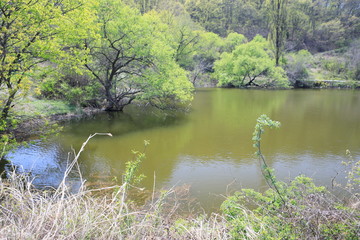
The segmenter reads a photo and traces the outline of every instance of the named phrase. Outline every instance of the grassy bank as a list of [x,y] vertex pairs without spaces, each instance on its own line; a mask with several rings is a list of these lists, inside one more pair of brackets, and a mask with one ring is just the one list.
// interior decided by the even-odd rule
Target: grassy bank
[[61,100],[52,100],[38,99],[30,95],[17,101],[13,110],[12,117],[15,121],[15,123],[11,130],[12,134],[19,140],[27,139],[34,135],[39,136],[52,134],[59,130],[58,123],[69,120],[89,116],[101,111],[100,109],[84,108],[70,104],[68,102]]

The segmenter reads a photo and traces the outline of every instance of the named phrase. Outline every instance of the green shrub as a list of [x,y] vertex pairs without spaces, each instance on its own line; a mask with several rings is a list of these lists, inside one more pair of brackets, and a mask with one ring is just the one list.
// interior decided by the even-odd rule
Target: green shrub
[[309,73],[308,66],[312,61],[312,57],[311,53],[306,50],[301,50],[301,51],[294,53],[288,54],[286,57],[287,62],[285,67],[287,76],[288,76],[290,82],[294,85],[296,85],[298,81],[304,81],[309,79],[310,77]]
[[73,105],[87,107],[87,106],[96,107],[100,107],[99,98],[99,83],[94,82],[86,75],[80,75],[76,73],[65,71],[67,70],[61,70],[64,72],[60,74],[50,75],[45,77],[40,86],[40,97],[48,99],[59,99],[64,100]]

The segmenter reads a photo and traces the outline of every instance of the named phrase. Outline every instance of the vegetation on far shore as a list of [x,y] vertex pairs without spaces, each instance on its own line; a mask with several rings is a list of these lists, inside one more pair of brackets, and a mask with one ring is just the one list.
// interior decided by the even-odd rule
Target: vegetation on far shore
[[[360,13],[358,3],[352,0],[294,0],[261,0],[257,1],[237,0],[214,1],[142,0],[83,0],[54,2],[47,0],[34,1],[23,0],[14,2],[1,2],[0,69],[0,130],[3,135],[0,142],[6,142],[16,124],[17,105],[29,96],[44,100],[59,100],[78,107],[88,107],[120,112],[125,106],[134,102],[154,105],[159,108],[187,108],[192,99],[193,86],[250,87],[282,88],[293,87],[358,87],[360,59],[359,42]],[[330,83],[317,80],[351,80],[351,82]]]

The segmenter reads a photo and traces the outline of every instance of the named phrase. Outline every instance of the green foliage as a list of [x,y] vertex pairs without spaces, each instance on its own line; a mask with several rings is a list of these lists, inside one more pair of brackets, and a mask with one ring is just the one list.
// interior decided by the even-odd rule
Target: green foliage
[[280,67],[276,68],[274,60],[271,57],[268,47],[268,42],[262,37],[258,35],[251,41],[247,43],[238,45],[231,53],[224,52],[221,56],[219,60],[214,63],[215,75],[219,81],[218,86],[231,86],[240,87],[244,86],[257,85],[254,81],[259,77],[263,77],[269,81],[268,83],[279,84],[282,86],[286,85],[286,77],[283,73],[283,71]]
[[51,62],[56,66],[60,66],[71,64],[73,70],[77,71],[79,66],[84,58],[85,54],[83,47],[83,40],[91,31],[92,27],[93,13],[90,8],[93,2],[80,0],[72,1],[69,0],[61,1],[61,4],[55,4],[49,0],[30,1],[20,0],[18,1],[2,1],[0,4],[0,9],[2,13],[0,16],[1,34],[0,38],[4,40],[0,47],[0,68],[1,114],[0,119],[6,120],[12,108],[14,100],[16,96],[26,94],[32,84],[33,79],[41,70],[40,63]]
[[186,8],[193,20],[201,24],[207,31],[211,31],[224,37],[230,32],[238,32],[248,37],[252,38],[257,34],[261,34],[265,33],[267,28],[266,15],[266,10],[264,6],[265,5],[263,0],[248,1],[246,0],[225,0],[221,1],[211,0],[188,0],[184,2]]
[[[0,36],[1,41],[0,48],[0,118],[1,125],[0,130],[0,144],[1,158],[10,149],[16,146],[14,130],[19,122],[15,120],[13,110],[18,101],[14,101],[26,96],[30,90],[38,90],[34,87],[41,82],[43,74],[51,69],[61,68],[65,66],[75,72],[80,72],[80,68],[86,55],[86,51],[84,50],[83,39],[91,33],[93,28],[92,23],[94,16],[92,9],[93,1],[76,0],[74,1],[67,0],[63,1],[59,4],[49,0],[28,1],[24,0],[16,1],[1,1],[0,6],[0,23],[1,27]],[[54,86],[47,84],[45,88],[50,89]]]
[[347,162],[343,162],[343,166],[344,165],[348,168],[346,172],[347,174],[347,183],[345,187],[349,192],[355,192],[359,190],[360,190],[360,161],[356,161],[349,150],[347,150],[346,153],[347,157],[348,155],[348,160]]
[[199,37],[199,42],[197,46],[197,50],[195,58],[200,59],[206,61],[214,61],[214,60],[219,58],[221,50],[224,45],[224,41],[222,38],[215,34],[210,32],[202,31],[197,31],[197,33]]
[[349,78],[359,81],[360,79],[360,40],[355,40],[357,41],[352,42],[345,55],[346,55],[346,64],[348,72]]
[[243,44],[247,42],[247,40],[245,36],[244,35],[233,32],[231,33],[229,33],[225,40],[225,44],[224,51],[227,52],[232,52],[235,48],[237,46],[241,44]]
[[260,146],[262,134],[265,132],[265,128],[263,127],[278,128],[280,127],[280,122],[276,121],[270,119],[267,115],[263,114],[257,119],[257,123],[254,130],[252,139],[254,143],[254,145],[253,145],[257,150],[255,154],[259,157],[261,154]]
[[265,86],[271,87],[282,88],[284,89],[289,88],[289,80],[285,70],[281,67],[279,66],[275,66],[277,67],[272,68],[269,70],[267,78],[268,78],[266,84],[265,82]]
[[139,183],[145,176],[143,174],[137,175],[138,170],[142,161],[146,158],[145,152],[146,148],[149,144],[149,141],[144,141],[145,148],[143,152],[135,151],[133,151],[134,156],[134,160],[126,162],[126,166],[125,171],[123,177],[123,182],[126,186],[131,185],[135,185]]
[[336,74],[340,74],[345,71],[345,63],[337,60],[335,59],[324,59],[322,62],[322,67],[326,70],[333,73],[334,75]]
[[205,85],[211,81],[211,77],[210,74],[214,71],[213,67],[215,61],[219,59],[222,50],[224,45],[224,40],[216,34],[211,32],[201,31],[196,31],[198,38],[198,43],[196,46],[196,50],[193,56],[193,64],[194,62],[191,79],[194,85],[201,84]]
[[202,25],[207,31],[211,31],[224,37],[230,32],[236,32],[244,35],[250,39],[259,34],[269,38],[272,42],[274,47],[275,59],[281,57],[283,50],[297,51],[303,49],[307,49],[313,52],[321,52],[331,50],[346,45],[353,40],[359,38],[360,20],[360,16],[358,4],[357,0],[290,0],[255,0],[251,1],[247,0],[225,0],[221,1],[197,0],[188,0],[184,2],[186,9],[194,21]]
[[185,15],[175,16],[168,11],[163,11],[160,16],[163,22],[168,25],[167,32],[163,35],[165,35],[168,43],[175,51],[174,56],[175,61],[183,68],[187,70],[192,70],[194,65],[194,56],[196,52],[198,44],[201,43],[199,36],[197,32],[197,26],[193,23],[189,17]]
[[261,166],[261,171],[269,187],[273,189],[281,200],[284,205],[285,203],[285,199],[284,201],[281,183],[279,183],[276,179],[272,169],[269,168],[261,151],[261,137],[265,130],[264,127],[277,128],[281,127],[280,126],[280,122],[271,120],[266,114],[262,115],[257,119],[257,123],[254,130],[252,139],[254,143],[253,145],[256,150],[255,155],[259,158],[260,168]]
[[186,105],[192,98],[192,92],[193,88],[186,75],[186,71],[180,68],[174,59],[175,51],[168,43],[166,36],[168,26],[162,22],[159,15],[154,12],[150,12],[142,16],[137,10],[127,6],[118,0],[102,0],[99,7],[97,24],[98,28],[98,34],[96,38],[88,39],[87,44],[91,57],[86,64],[86,66],[93,78],[102,85],[102,95],[106,102],[106,110],[122,110],[124,106],[128,105],[134,100],[142,100],[150,102],[159,107],[166,107],[165,105],[170,104],[175,105],[175,103]]
[[[308,239],[313,237],[317,238],[332,239],[336,238],[351,239],[356,236],[356,223],[353,218],[342,221],[345,216],[350,216],[354,217],[349,209],[345,209],[340,213],[336,206],[337,204],[325,189],[324,187],[317,187],[310,178],[302,176],[298,176],[289,184],[281,183],[283,195],[282,199],[271,189],[263,193],[258,192],[252,189],[244,189],[232,196],[228,197],[226,201],[222,204],[221,209],[229,222],[231,229],[230,233],[234,239],[252,239],[255,237],[258,239]],[[246,206],[253,206],[255,210],[249,210]],[[329,218],[326,214],[332,215],[333,219]],[[286,199],[286,204],[281,200]]]
[[8,128],[5,122],[6,121],[1,121],[0,124],[0,132],[2,133],[0,136],[0,161],[3,161],[6,154],[12,149],[16,146],[16,142],[13,135],[5,130],[8,129]]
[[300,50],[300,51],[293,53],[287,54],[286,59],[287,59],[286,70],[289,80],[292,84],[296,84],[297,81],[301,81],[308,80],[310,76],[309,75],[309,71],[307,65],[307,64],[311,63],[312,59],[312,57],[311,53],[306,50]]
[[41,83],[40,88],[40,92],[39,97],[49,99],[61,99],[67,101],[69,104],[77,106],[88,107],[86,106],[96,107],[100,106],[100,101],[99,90],[101,87],[99,83],[91,80],[89,76],[85,74],[78,74],[70,70],[60,69],[61,72],[47,74],[44,79]]
[[200,23],[207,31],[211,31],[217,34],[221,35],[225,35],[224,22],[222,18],[223,14],[221,6],[221,2],[214,0],[188,0],[185,2],[185,6],[190,15],[195,21]]

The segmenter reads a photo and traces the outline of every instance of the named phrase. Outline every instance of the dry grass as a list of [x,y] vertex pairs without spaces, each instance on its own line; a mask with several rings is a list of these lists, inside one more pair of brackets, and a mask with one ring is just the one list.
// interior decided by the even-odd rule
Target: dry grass
[[83,190],[76,194],[70,194],[64,185],[53,191],[41,191],[34,189],[24,176],[13,174],[9,180],[2,181],[0,185],[0,239],[224,239],[228,238],[225,221],[221,216],[215,214],[210,217],[196,218],[189,220],[175,220],[175,209],[164,208],[167,197],[172,194],[172,190],[162,194],[146,208],[135,208],[124,200],[124,186],[115,186],[112,196],[94,197],[93,190],[89,191]]

